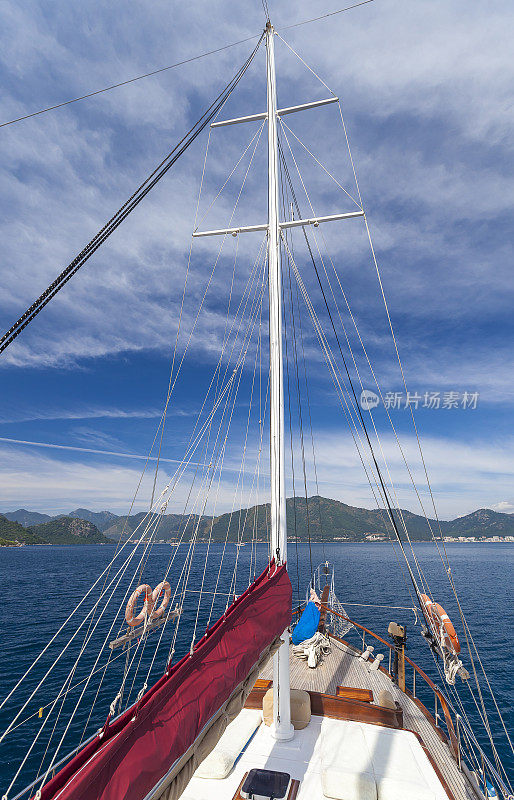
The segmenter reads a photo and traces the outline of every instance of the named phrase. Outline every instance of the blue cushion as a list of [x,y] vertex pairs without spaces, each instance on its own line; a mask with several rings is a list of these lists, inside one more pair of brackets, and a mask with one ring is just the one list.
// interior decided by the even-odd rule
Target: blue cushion
[[314,602],[309,602],[303,612],[292,634],[292,641],[294,645],[296,645],[312,637],[317,630],[320,619],[320,611],[317,607]]

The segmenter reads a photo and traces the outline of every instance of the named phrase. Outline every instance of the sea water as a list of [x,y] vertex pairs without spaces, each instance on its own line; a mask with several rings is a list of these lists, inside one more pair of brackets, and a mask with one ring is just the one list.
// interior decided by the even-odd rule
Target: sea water
[[[48,758],[65,734],[59,753],[63,755],[104,724],[111,703],[118,693],[127,658],[119,649],[113,653],[107,669],[105,655],[95,664],[101,643],[116,638],[119,622],[111,628],[116,611],[125,605],[124,594],[138,577],[136,553],[99,621],[97,612],[91,626],[88,619],[60,658],[63,648],[91,609],[106,585],[108,598],[111,592],[110,583],[134,546],[127,545],[104,581],[103,578],[0,713],[0,729],[3,731],[57,658],[59,660],[17,721],[18,726],[0,745],[0,795],[3,793],[39,731],[39,737],[13,790],[35,779],[42,762],[48,764]],[[115,555],[115,545],[5,547],[0,551],[0,579],[4,598],[0,620],[0,694],[4,699]],[[408,654],[438,685],[442,685],[432,654],[420,634],[420,616],[411,611],[414,606],[409,576],[398,550],[389,544],[289,544],[289,570],[295,603],[303,600],[312,569],[327,559],[335,565],[336,592],[349,616],[386,639],[391,619],[407,626]],[[514,543],[446,543],[455,585],[510,737],[514,728],[514,603],[512,597]],[[202,636],[210,617],[213,622],[231,599],[236,574],[236,594],[266,565],[267,547],[212,544],[205,571],[206,544],[197,545],[186,586],[188,589],[176,641],[175,661],[189,649],[196,625],[196,639]],[[429,542],[414,545],[418,566],[412,562],[418,582],[426,581],[432,593],[453,620],[462,644],[462,661],[472,672],[458,610],[437,549]],[[149,552],[142,580],[155,587],[169,569],[168,579],[173,589],[179,579],[187,552],[185,545],[178,548],[156,543]],[[143,688],[161,631],[150,633],[144,650],[140,646],[125,684],[124,703],[132,702]],[[481,685],[498,750],[512,779],[514,761],[485,681]],[[457,678],[457,687],[478,739],[487,750],[487,738],[469,689]],[[175,624],[167,624],[149,677],[149,685],[162,675],[169,653]],[[434,714],[434,700],[418,675],[415,691]],[[50,718],[47,706],[65,685],[70,690],[56,705]],[[346,636],[358,646],[362,635],[355,629]],[[77,702],[93,669],[96,671],[76,711]],[[384,665],[388,665],[388,649],[376,642],[375,653],[385,651]],[[92,636],[75,669],[73,667],[87,636]],[[412,689],[412,668],[407,669],[407,684]],[[42,760],[53,729],[46,762]],[[204,587],[198,613],[199,592]]]

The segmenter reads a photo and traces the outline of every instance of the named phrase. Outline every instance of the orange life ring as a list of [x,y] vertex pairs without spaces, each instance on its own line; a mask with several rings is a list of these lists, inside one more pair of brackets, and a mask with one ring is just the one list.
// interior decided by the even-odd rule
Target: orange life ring
[[[152,612],[152,619],[156,619],[162,616],[169,603],[171,596],[171,587],[168,581],[163,581],[155,587],[152,593],[152,602],[154,609]],[[160,606],[155,610],[155,604],[157,603],[158,599],[164,592],[164,596]]]
[[441,646],[452,651],[457,655],[460,651],[460,643],[454,627],[449,617],[441,605],[433,601],[426,595],[422,593],[421,597],[428,617],[432,624],[439,642]]
[[[128,601],[125,613],[125,620],[129,626],[134,627],[138,625],[144,621],[146,616],[152,613],[154,603],[152,589],[148,584],[142,584],[135,589]],[[145,595],[145,601],[142,609],[140,613],[134,616],[134,611],[138,598],[144,593]]]

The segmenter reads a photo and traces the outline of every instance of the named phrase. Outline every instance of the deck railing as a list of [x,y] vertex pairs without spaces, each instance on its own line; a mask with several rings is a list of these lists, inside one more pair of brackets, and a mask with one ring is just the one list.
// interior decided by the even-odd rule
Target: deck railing
[[[424,671],[413,661],[405,655],[405,660],[412,668],[412,690],[406,688],[406,694],[412,698],[424,711],[440,735],[446,736],[450,750],[460,770],[466,773],[467,777],[471,779],[476,778],[477,786],[486,798],[490,797],[486,784],[486,776],[489,776],[493,783],[502,794],[505,800],[514,800],[514,796],[507,785],[478,742],[474,733],[468,724],[457,711],[449,699]],[[392,656],[396,647],[385,639],[359,623],[350,618],[340,614],[332,608],[321,606],[327,611],[349,622],[357,629],[361,631],[362,651],[366,649],[366,635],[370,636],[387,647],[389,652],[388,674],[391,678]],[[416,694],[416,674],[420,677],[433,695],[434,707],[433,717]],[[477,751],[480,761],[477,772],[479,776],[472,776],[463,761],[463,738],[471,749]],[[443,718],[446,726],[446,735],[439,723]],[[483,783],[483,787],[478,785],[479,780]],[[439,708],[443,711],[443,717],[439,712]]]

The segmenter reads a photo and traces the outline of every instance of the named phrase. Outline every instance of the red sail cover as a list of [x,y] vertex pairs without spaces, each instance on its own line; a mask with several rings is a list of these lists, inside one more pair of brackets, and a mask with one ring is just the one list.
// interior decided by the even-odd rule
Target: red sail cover
[[291,623],[292,588],[285,566],[277,568],[272,563],[232,605],[196,645],[192,656],[186,655],[169,670],[140,700],[136,717],[134,705],[106,728],[101,739],[96,737],[42,788],[42,800],[130,800],[142,800],[193,743],[205,725],[247,676],[265,649]]

